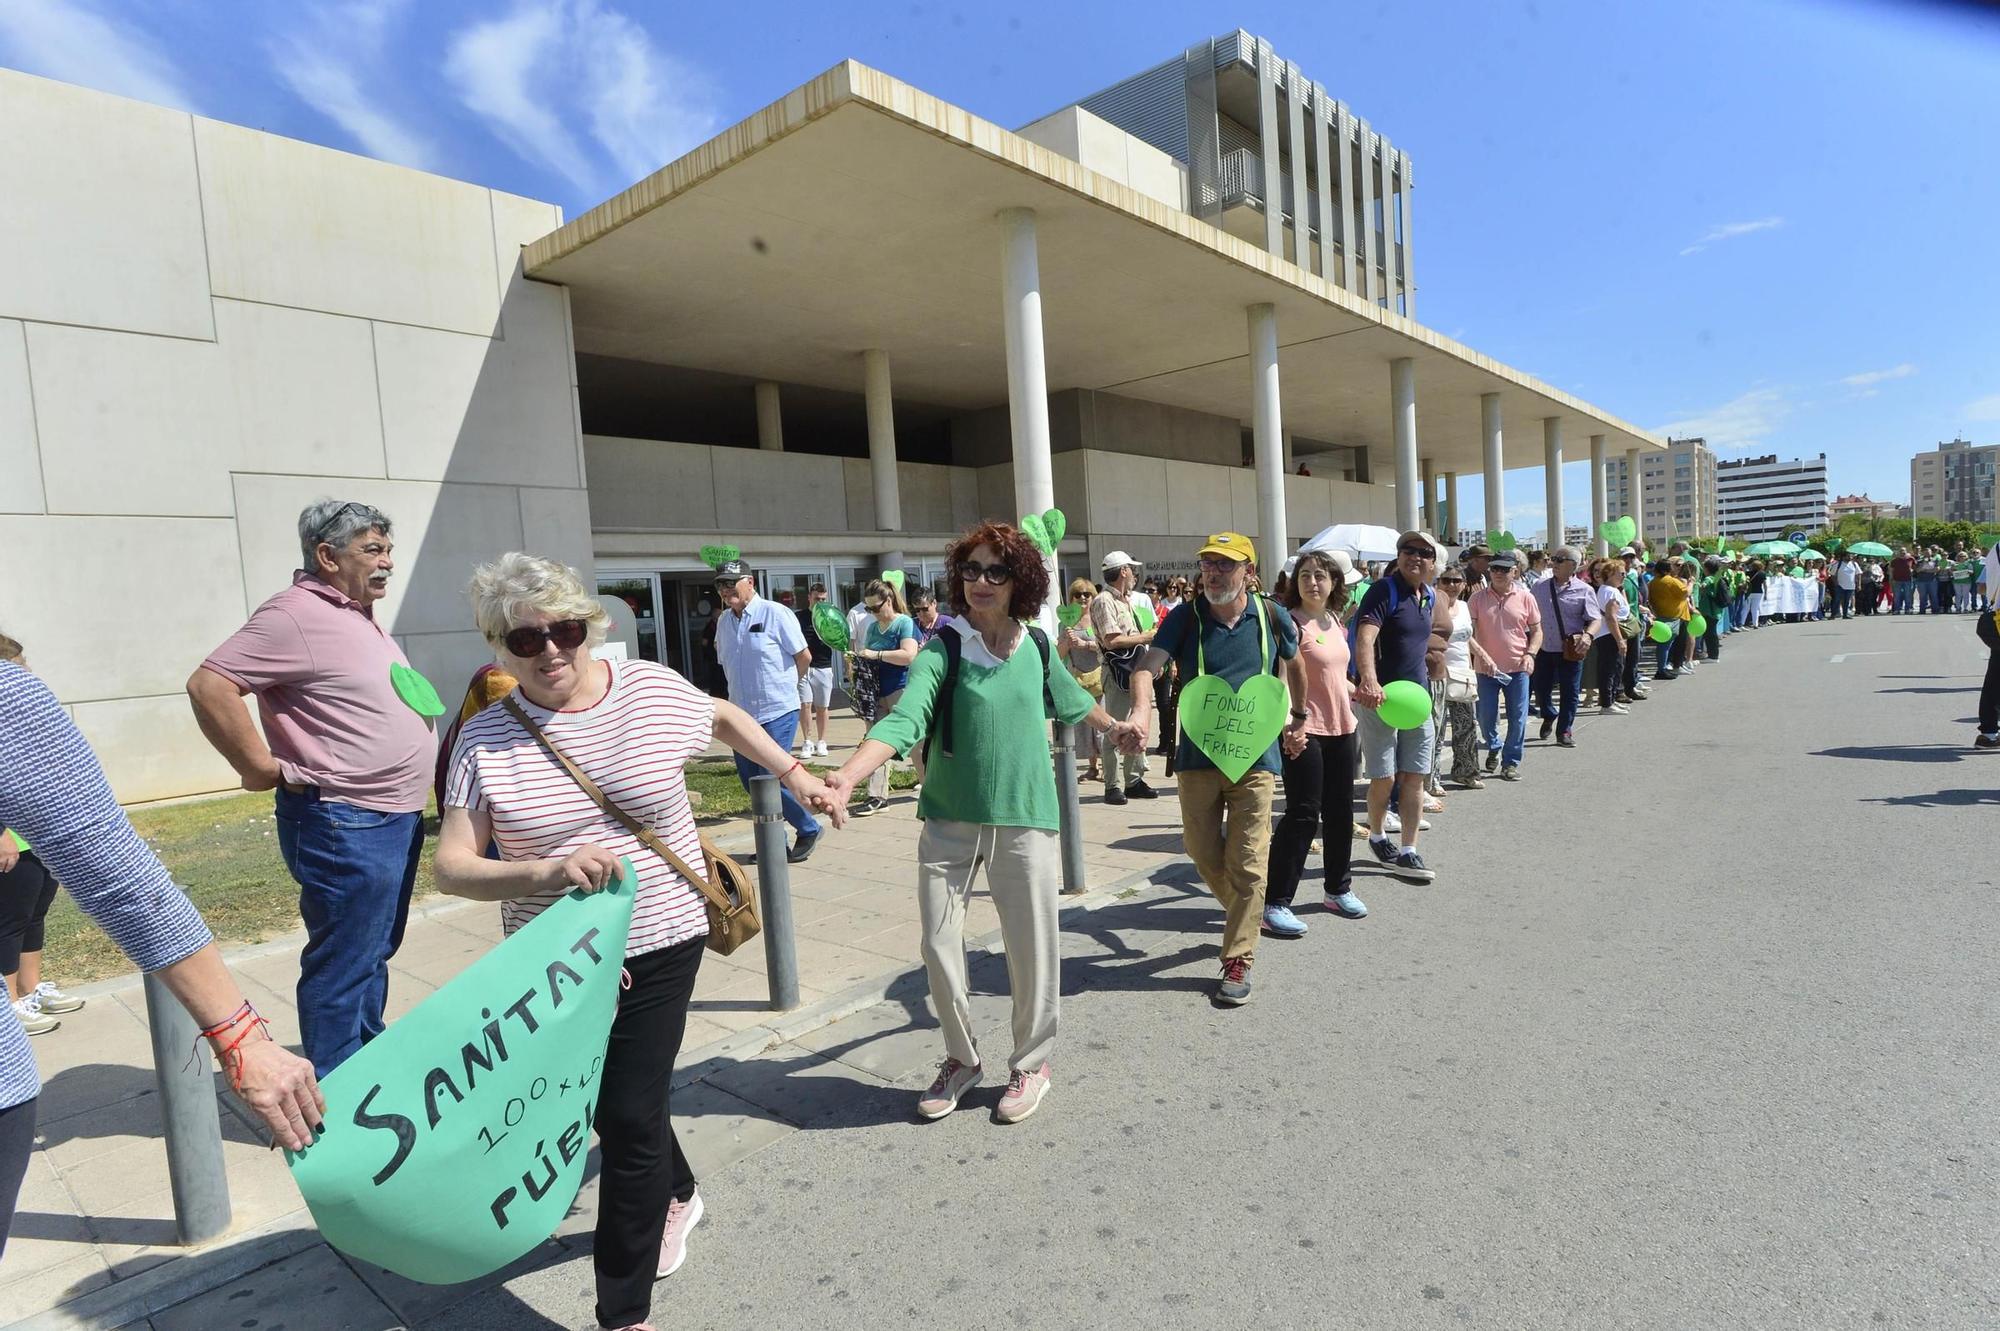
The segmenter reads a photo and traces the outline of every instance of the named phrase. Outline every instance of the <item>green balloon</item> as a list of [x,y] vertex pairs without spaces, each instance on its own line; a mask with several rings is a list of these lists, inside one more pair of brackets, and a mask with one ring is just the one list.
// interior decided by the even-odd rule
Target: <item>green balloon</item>
[[1689,622],[1689,631],[1696,636],[1700,636],[1706,633],[1708,622],[1704,616],[1697,612]]
[[827,601],[821,601],[813,607],[813,624],[821,640],[835,651],[846,651],[851,643],[845,617]]
[[1378,716],[1384,723],[1397,730],[1410,730],[1422,726],[1428,719],[1432,710],[1432,698],[1429,690],[1412,681],[1398,680],[1383,687],[1384,698],[1378,709]]
[[1650,638],[1657,643],[1667,643],[1674,637],[1674,629],[1671,621],[1655,619],[1650,627],[1649,634]]

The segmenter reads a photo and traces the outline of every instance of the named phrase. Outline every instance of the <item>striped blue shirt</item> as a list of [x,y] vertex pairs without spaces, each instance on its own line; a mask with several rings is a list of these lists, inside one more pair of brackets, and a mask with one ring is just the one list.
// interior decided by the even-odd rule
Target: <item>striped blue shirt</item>
[[[18,830],[82,908],[142,970],[150,972],[181,961],[208,944],[212,937],[197,910],[138,835],[116,802],[95,755],[49,689],[34,675],[18,665],[0,663],[0,825]],[[40,1085],[28,1039],[19,1022],[0,1015],[0,1109],[35,1098]]]

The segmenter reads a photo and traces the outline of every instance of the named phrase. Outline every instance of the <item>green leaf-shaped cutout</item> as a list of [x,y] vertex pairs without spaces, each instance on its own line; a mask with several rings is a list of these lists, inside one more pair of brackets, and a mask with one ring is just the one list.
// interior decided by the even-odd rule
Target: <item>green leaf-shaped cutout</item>
[[1066,518],[1061,509],[1052,507],[1042,514],[1042,521],[1050,542],[1050,552],[1058,546],[1066,533]]
[[447,709],[434,687],[422,674],[402,663],[395,663],[391,666],[390,677],[393,690],[404,703],[421,716],[436,717],[444,714]]
[[1036,547],[1045,554],[1053,553],[1054,545],[1049,538],[1048,530],[1041,516],[1036,514],[1030,514],[1023,517],[1020,522],[1020,529]]

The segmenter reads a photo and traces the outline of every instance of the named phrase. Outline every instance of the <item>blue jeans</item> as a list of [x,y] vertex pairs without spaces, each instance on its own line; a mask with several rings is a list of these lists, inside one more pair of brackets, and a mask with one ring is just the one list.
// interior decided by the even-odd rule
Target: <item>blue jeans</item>
[[1934,576],[1927,578],[1919,578],[1916,583],[1917,596],[1919,604],[1918,613],[1935,613],[1938,608],[1938,597],[1937,580]]
[[[1538,651],[1532,681],[1537,713],[1545,719],[1556,719],[1558,734],[1567,734],[1572,730],[1581,694],[1583,663],[1565,660],[1561,651]],[[1559,705],[1551,705],[1551,691],[1558,691]]]
[[283,860],[300,887],[299,910],[307,932],[296,993],[302,1042],[318,1076],[324,1077],[383,1030],[390,961],[402,941],[423,840],[422,813],[384,813],[325,798],[313,787],[298,793],[280,787],[275,793],[277,832]]
[[1892,614],[1910,614],[1913,585],[1909,580],[1892,583]]
[[[781,806],[785,820],[799,835],[809,837],[818,835],[822,829],[817,820],[791,793],[780,787]],[[796,735],[799,713],[792,711],[759,723],[766,733],[782,748],[789,750]],[[739,754],[734,754],[733,758],[740,781],[747,793],[752,778],[768,771],[763,766]],[[780,773],[768,773],[776,777]]]
[[[1477,716],[1487,752],[1501,752],[1503,765],[1518,766],[1523,760],[1530,673],[1517,670],[1509,675],[1505,684],[1495,677],[1484,675],[1478,677]],[[1507,731],[1504,748],[1498,731],[1502,695],[1506,698]]]

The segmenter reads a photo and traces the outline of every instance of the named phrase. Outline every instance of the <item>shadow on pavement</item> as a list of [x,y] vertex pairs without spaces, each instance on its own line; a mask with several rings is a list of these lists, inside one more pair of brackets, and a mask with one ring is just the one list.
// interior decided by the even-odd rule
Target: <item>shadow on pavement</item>
[[1953,789],[1940,791],[1933,794],[1920,794],[1892,797],[1875,797],[1864,801],[1887,806],[1920,807],[1974,807],[1986,805],[2000,806],[2000,790]]
[[1886,762],[1926,763],[1957,762],[1970,755],[1972,751],[1963,745],[1913,745],[1849,746],[1815,751],[1810,755]]
[[1961,687],[1907,687],[1875,690],[1879,694],[1902,694],[1935,695],[1963,693],[1975,693],[1979,691],[1977,684]]

